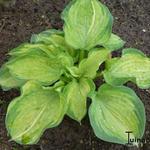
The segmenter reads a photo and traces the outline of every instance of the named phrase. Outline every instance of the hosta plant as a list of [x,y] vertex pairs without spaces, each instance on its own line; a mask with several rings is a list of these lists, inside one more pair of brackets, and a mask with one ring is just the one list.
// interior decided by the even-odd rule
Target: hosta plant
[[[72,0],[62,13],[62,18],[64,22],[63,30],[50,29],[40,33],[32,35],[30,42],[22,44],[18,47],[13,49],[9,52],[9,60],[1,67],[0,74],[0,84],[3,90],[9,90],[14,88],[21,89],[20,96],[11,101],[7,109],[6,122],[6,128],[12,140],[20,144],[34,144],[38,142],[41,136],[46,129],[53,128],[59,125],[62,121],[65,115],[80,123],[88,112],[91,125],[96,136],[105,141],[122,144],[126,144],[128,141],[127,131],[132,131],[131,138],[142,138],[145,128],[146,119],[144,106],[140,99],[133,90],[123,85],[129,81],[134,83],[140,88],[145,89],[150,87],[150,58],[146,57],[141,51],[133,48],[129,48],[123,49],[122,56],[114,58],[111,53],[116,50],[121,49],[125,43],[121,38],[112,32],[113,18],[107,7],[97,0]],[[94,79],[99,77],[103,78],[104,83],[98,88],[95,88]],[[91,100],[91,104],[87,111],[87,100],[88,96]],[[99,66],[104,65],[103,69],[99,70]],[[136,142],[132,144],[139,145]]]

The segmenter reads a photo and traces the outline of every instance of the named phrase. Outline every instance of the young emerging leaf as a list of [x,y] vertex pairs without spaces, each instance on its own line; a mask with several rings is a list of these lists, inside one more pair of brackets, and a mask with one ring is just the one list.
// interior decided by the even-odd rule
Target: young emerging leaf
[[112,65],[111,63],[111,59],[109,63],[109,69],[108,67],[106,71],[104,71],[104,75],[106,82],[112,85],[119,85],[123,84],[128,81],[130,81],[134,82],[141,88],[145,89],[150,87],[150,58],[146,57],[141,51],[135,49],[129,48],[128,49],[124,49],[123,53],[121,58],[120,58],[115,61],[114,62],[112,58]]
[[4,89],[2,90],[6,90],[4,91],[8,90],[12,88],[16,88],[21,86],[26,82],[23,80],[17,79],[15,76],[11,75],[8,68],[5,67],[7,66],[3,66],[0,70],[0,86]]
[[[135,92],[128,88],[123,86],[118,87],[114,87],[106,84],[99,88],[99,89],[94,98],[90,107],[89,112],[90,121],[96,135],[96,136],[105,141],[122,144],[124,144],[128,143],[128,135],[126,132],[132,131],[133,132],[129,135],[131,139],[135,138],[140,139],[142,138],[144,132],[146,119],[145,118],[145,110],[143,104],[135,93]],[[139,143],[133,143],[136,145]]]
[[23,87],[22,91],[23,89],[21,96],[12,101],[9,106],[7,111],[6,122],[6,126],[9,133],[11,137],[11,140],[15,141],[20,144],[33,144],[37,143],[40,137],[47,128],[51,128],[57,126],[62,120],[65,113],[64,107],[64,103],[63,99],[60,98],[59,93],[52,89],[44,89],[38,84],[33,82],[29,82]]
[[105,6],[97,0],[74,0],[70,2],[70,3],[67,7],[62,14],[62,18],[65,22],[64,27],[65,39],[67,43],[71,46],[76,49],[89,50],[97,45],[105,43],[110,37],[112,29],[112,25],[113,19],[111,14],[106,6]]
[[36,80],[45,84],[49,84],[53,83],[58,80],[62,73],[62,67],[59,60],[57,59],[51,59],[47,57],[45,57],[38,55],[27,55],[19,57],[15,59],[14,59],[6,64],[6,65],[9,69],[11,73],[17,77],[17,78],[27,80]]
[[74,67],[68,68],[68,69],[73,76],[78,77],[84,77],[93,78],[91,79],[95,78],[97,70],[98,70],[100,65],[106,60],[107,60],[108,57],[110,52],[107,50],[103,48],[96,48],[92,50],[91,51],[88,56],[88,58],[84,59],[80,62],[79,67]]
[[117,50],[123,47],[125,43],[125,41],[124,41],[118,36],[112,33],[110,39],[102,45],[107,49],[111,51]]
[[92,92],[95,88],[94,84],[90,79],[82,78],[84,79],[80,79],[79,82],[75,80],[74,80],[67,85],[64,90],[64,96],[66,97],[68,108],[67,115],[73,119],[79,122],[81,122],[81,121],[85,115],[87,110],[86,105],[86,100],[89,93]]

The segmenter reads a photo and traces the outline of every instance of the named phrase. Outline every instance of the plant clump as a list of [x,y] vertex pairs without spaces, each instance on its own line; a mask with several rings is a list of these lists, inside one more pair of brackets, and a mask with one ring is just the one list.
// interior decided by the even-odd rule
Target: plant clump
[[[90,122],[96,136],[105,141],[122,144],[128,143],[128,138],[127,131],[132,131],[131,138],[142,138],[145,128],[145,109],[143,104],[140,99],[133,90],[123,85],[129,81],[135,83],[140,89],[145,89],[150,87],[150,58],[148,57],[139,50],[132,48],[123,49],[122,57],[112,57],[111,53],[116,50],[121,49],[125,43],[119,36],[112,32],[113,17],[107,7],[97,0],[72,0],[63,11],[61,16],[64,22],[63,30],[50,29],[37,34],[33,34],[29,43],[24,43],[9,52],[9,60],[0,68],[0,85],[4,91],[14,88],[20,89],[20,96],[11,101],[8,107],[6,117],[6,128],[12,140],[18,143],[27,145],[32,144],[36,144],[45,130],[51,128],[58,126],[66,115],[80,123],[87,113],[87,97],[91,98],[91,104],[88,111]],[[94,80],[96,77],[103,77],[105,83],[96,90]],[[99,67],[103,64],[105,64],[104,70],[100,72]],[[139,143],[133,143],[135,146]]]

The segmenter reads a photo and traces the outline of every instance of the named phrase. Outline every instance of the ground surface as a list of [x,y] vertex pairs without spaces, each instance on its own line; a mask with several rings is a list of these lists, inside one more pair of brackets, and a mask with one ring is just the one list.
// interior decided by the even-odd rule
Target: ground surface
[[[68,0],[42,0],[37,4],[29,0],[18,0],[15,6],[8,8],[0,8],[0,66],[7,60],[7,53],[10,49],[15,47],[19,44],[23,42],[28,41],[32,33],[37,33],[48,28],[62,28],[62,23],[60,18],[60,14],[63,9],[68,2]],[[134,150],[138,148],[129,148],[120,145],[104,142],[100,140],[95,137],[89,123],[88,116],[84,119],[81,126],[77,123],[67,118],[65,118],[61,125],[55,129],[51,129],[47,130],[37,145],[28,147],[23,147],[16,144],[12,142],[8,142],[9,138],[5,129],[4,120],[7,106],[12,98],[18,95],[17,91],[13,90],[9,92],[4,92],[0,89],[0,99],[3,101],[0,105],[0,150],[66,150],[127,150],[129,149]],[[139,48],[149,56],[150,56],[150,4],[149,0],[102,0],[110,9],[115,18],[114,28],[114,32],[120,35],[127,42],[126,46]],[[146,130],[144,138],[150,141],[150,91],[140,90],[134,85],[129,85],[130,87],[134,88],[139,96],[143,101],[146,108],[147,118],[147,123]],[[149,142],[139,149],[142,150],[150,150],[150,142]],[[97,80],[97,85],[99,82]]]

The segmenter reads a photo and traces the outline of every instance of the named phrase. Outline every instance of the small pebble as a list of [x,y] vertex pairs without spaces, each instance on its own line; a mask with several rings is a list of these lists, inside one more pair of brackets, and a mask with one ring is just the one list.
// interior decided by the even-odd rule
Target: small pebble
[[41,18],[45,18],[44,14],[43,16],[42,14]]
[[83,144],[83,140],[81,138],[80,143]]
[[146,32],[146,29],[141,30],[144,32]]

